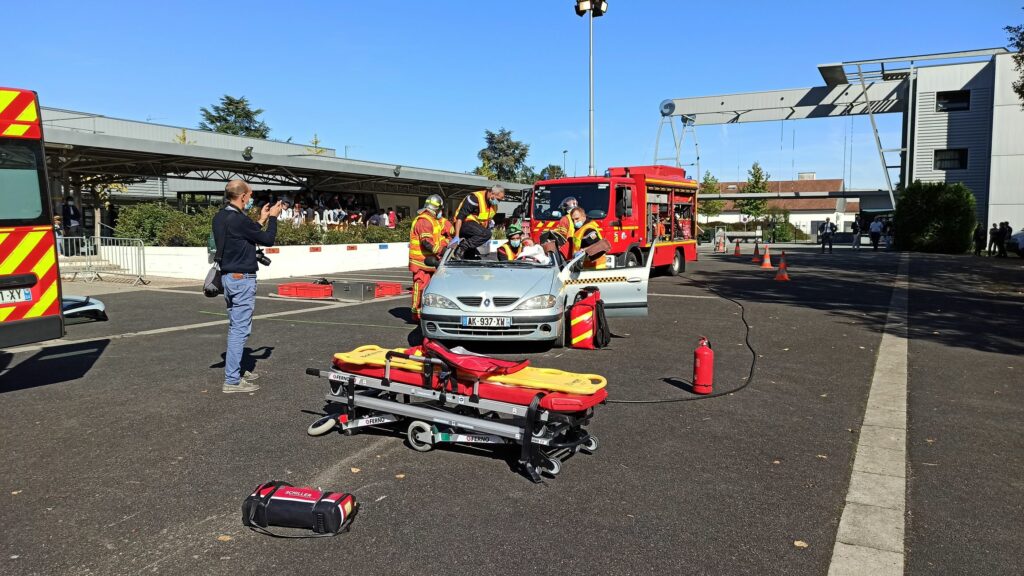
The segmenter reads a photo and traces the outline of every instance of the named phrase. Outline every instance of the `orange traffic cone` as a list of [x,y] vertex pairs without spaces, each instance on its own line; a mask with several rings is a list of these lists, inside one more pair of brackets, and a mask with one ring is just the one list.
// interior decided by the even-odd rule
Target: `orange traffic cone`
[[756,241],[755,244],[755,248],[753,253],[753,257],[751,261],[754,263],[759,263],[761,262],[761,258],[759,250],[759,245]]
[[762,263],[760,268],[765,269],[774,269],[774,268],[771,262],[770,254],[769,250],[770,246],[766,246]]
[[789,281],[791,280],[788,274],[788,268],[787,264],[785,260],[785,253],[783,250],[779,264],[778,271],[775,277],[775,281]]
[[742,255],[739,241],[737,240],[735,244],[734,256],[738,257]]

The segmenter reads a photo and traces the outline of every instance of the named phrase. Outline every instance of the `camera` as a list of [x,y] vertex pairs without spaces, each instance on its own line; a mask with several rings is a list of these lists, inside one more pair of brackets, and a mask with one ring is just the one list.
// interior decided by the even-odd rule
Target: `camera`
[[256,259],[259,264],[266,267],[271,265],[271,259],[265,255],[263,249],[256,249]]

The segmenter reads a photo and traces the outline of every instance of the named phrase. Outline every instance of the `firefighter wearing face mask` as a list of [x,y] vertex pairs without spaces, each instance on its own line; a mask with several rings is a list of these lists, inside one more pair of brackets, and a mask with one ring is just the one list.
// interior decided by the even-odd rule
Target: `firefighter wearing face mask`
[[562,242],[558,246],[566,246],[562,250],[563,255],[569,257],[573,237],[576,228],[570,212],[580,206],[577,200],[574,196],[569,196],[564,199],[560,205],[560,209],[562,216],[551,232],[559,236]]
[[[573,220],[574,232],[572,238],[572,251],[574,255],[603,239],[600,228],[597,222],[587,219],[585,211],[577,206],[570,214]],[[585,257],[583,265],[587,269],[604,269],[606,265],[603,254]]]
[[410,234],[409,253],[409,268],[413,275],[412,304],[411,308],[413,321],[419,323],[422,296],[450,239],[444,233],[445,221],[439,217],[443,200],[437,195],[431,195],[413,221]]
[[491,239],[491,230],[494,225],[494,218],[497,212],[498,202],[504,198],[504,188],[496,185],[489,190],[481,190],[468,195],[460,204],[455,215],[455,235],[459,240],[453,257],[461,259],[466,258],[479,259],[478,249]]
[[513,224],[508,227],[506,231],[508,242],[498,248],[497,257],[498,261],[510,261],[515,260],[521,251],[523,246],[522,241],[522,228],[517,224]]

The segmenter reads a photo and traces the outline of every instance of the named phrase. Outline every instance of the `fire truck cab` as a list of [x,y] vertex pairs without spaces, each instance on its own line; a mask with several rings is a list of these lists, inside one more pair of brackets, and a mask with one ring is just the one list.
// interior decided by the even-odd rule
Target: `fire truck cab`
[[648,256],[653,257],[653,266],[673,275],[684,272],[687,261],[697,260],[697,182],[687,177],[685,169],[666,166],[610,167],[603,176],[572,177],[536,182],[532,192],[529,209],[531,237],[539,242],[541,235],[555,227],[563,215],[559,208],[565,198],[572,196],[587,213],[588,218],[599,223],[604,238],[613,246],[606,256],[608,267],[640,266]]

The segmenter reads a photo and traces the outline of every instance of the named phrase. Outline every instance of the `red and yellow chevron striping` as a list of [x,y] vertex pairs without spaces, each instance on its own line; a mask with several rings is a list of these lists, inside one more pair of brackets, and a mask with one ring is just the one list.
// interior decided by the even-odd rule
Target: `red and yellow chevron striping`
[[0,88],[0,136],[37,139],[41,137],[38,109],[35,94],[31,91],[6,88]]
[[0,276],[17,275],[34,275],[37,280],[31,291],[31,301],[0,304],[0,322],[6,322],[59,314],[60,310],[59,295],[59,277],[56,259],[55,240],[52,228],[45,226],[17,228],[0,228]]

